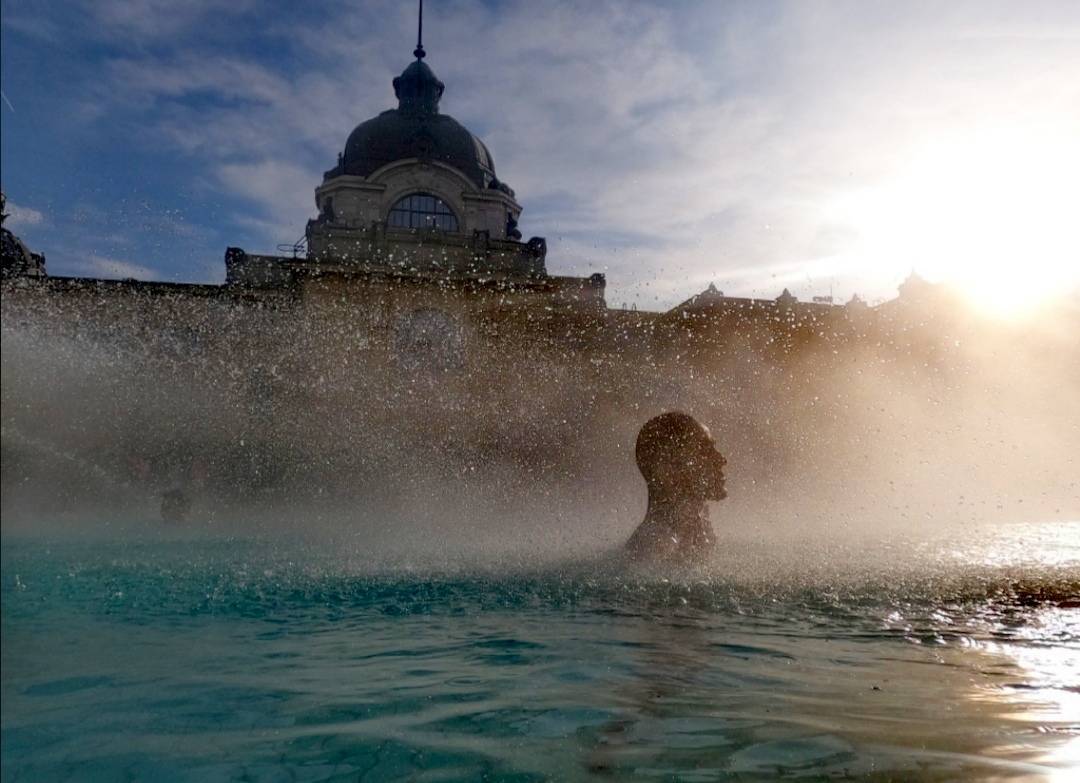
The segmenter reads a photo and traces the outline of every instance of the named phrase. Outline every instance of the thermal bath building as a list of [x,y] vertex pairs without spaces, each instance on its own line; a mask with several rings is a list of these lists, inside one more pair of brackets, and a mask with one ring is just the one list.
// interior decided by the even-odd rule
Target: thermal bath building
[[512,188],[497,177],[492,155],[484,143],[438,107],[445,87],[424,60],[424,49],[417,47],[416,58],[392,84],[399,105],[359,124],[349,135],[335,165],[326,172],[314,195],[318,216],[307,223],[303,257],[256,256],[232,247],[226,255],[227,284],[258,288],[343,284],[359,297],[382,296],[404,284],[441,290],[457,288],[513,294],[520,304],[542,308],[603,307],[604,279],[598,275],[586,278],[551,276],[546,269],[546,244],[542,236],[523,241],[517,224],[522,209]]

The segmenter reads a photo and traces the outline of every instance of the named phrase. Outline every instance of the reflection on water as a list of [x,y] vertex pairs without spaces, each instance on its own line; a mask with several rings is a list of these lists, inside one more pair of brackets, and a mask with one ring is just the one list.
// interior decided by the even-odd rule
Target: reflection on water
[[831,563],[800,545],[801,559],[743,549],[704,572],[673,579],[615,570],[595,561],[504,571],[451,568],[364,568],[364,551],[331,554],[296,543],[226,539],[81,543],[22,539],[3,542],[3,779],[307,780],[544,779],[742,780],[800,778],[1068,780],[1080,762],[1080,608],[1073,608],[1080,583],[1080,524],[1005,527],[977,538],[960,558],[954,542],[909,547],[904,563],[890,554],[831,554]]
[[[1049,607],[1027,612],[1024,621],[1010,623],[1015,642],[986,641],[977,643],[985,650],[1015,663],[1018,676],[994,689],[973,694],[974,699],[1000,700],[1016,708],[1008,717],[1022,724],[1027,731],[1063,740],[1049,743],[1032,742],[1020,747],[1020,752],[1029,753],[1049,767],[1046,778],[1058,781],[1074,780],[1080,769],[1080,608]],[[1006,665],[1001,675],[1006,678],[1010,667]]]
[[[1073,610],[1043,609],[1036,625],[1053,615],[1058,631],[1047,637],[1027,626],[1010,642],[993,642],[969,635],[952,638],[958,624],[932,630],[919,622],[901,647],[888,644],[869,633],[843,633],[843,623],[821,633],[775,630],[746,635],[676,615],[642,627],[637,646],[642,652],[636,676],[617,691],[624,715],[603,727],[588,768],[623,775],[647,771],[703,779],[722,779],[739,774],[842,777],[874,775],[949,779],[954,775],[978,777],[1067,777],[1076,774],[1075,751],[1079,733],[1075,670],[1080,630],[1080,618]],[[702,756],[702,748],[716,749],[716,726],[721,725],[729,752]],[[744,658],[735,678],[727,667],[731,658]]]

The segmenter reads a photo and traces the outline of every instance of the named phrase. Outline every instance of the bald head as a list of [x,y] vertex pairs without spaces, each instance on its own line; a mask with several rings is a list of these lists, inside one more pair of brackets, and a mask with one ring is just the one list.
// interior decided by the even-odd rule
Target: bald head
[[720,500],[727,496],[722,468],[727,462],[717,450],[709,430],[692,417],[682,412],[670,412],[656,416],[644,425],[638,435],[635,452],[637,464],[649,488],[650,493],[685,500]]

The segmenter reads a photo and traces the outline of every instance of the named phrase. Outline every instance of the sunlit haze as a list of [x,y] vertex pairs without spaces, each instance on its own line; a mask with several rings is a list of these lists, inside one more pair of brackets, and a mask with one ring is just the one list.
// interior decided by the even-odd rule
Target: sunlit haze
[[851,226],[857,236],[837,257],[838,265],[858,266],[860,259],[874,259],[884,267],[901,270],[907,267],[932,281],[950,283],[978,307],[997,315],[1016,316],[1080,284],[1080,231],[1074,212],[1080,200],[1080,144],[1057,129],[988,127],[970,133],[942,132],[924,145],[898,155],[898,171],[874,187],[843,191],[828,205],[835,220]]

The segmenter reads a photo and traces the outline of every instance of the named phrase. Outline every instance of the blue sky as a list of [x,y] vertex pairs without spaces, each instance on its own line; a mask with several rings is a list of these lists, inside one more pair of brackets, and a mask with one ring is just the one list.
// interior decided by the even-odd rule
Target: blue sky
[[[775,296],[784,285],[797,293],[884,298],[913,267],[931,277],[977,284],[987,267],[1001,279],[1032,264],[1058,287],[1075,284],[1080,244],[1062,205],[1080,203],[1080,3],[675,2],[671,3],[428,0],[425,37],[429,63],[448,87],[441,107],[483,138],[493,152],[499,176],[518,191],[524,235],[546,235],[553,274],[608,273],[610,302],[665,308],[714,282],[727,293]],[[51,273],[201,281],[221,281],[226,245],[263,253],[299,238],[314,211],[313,191],[355,124],[395,104],[389,80],[408,64],[415,35],[413,2],[257,3],[241,0],[48,2],[4,0],[2,19],[2,183],[12,211],[10,227],[47,256]]]

